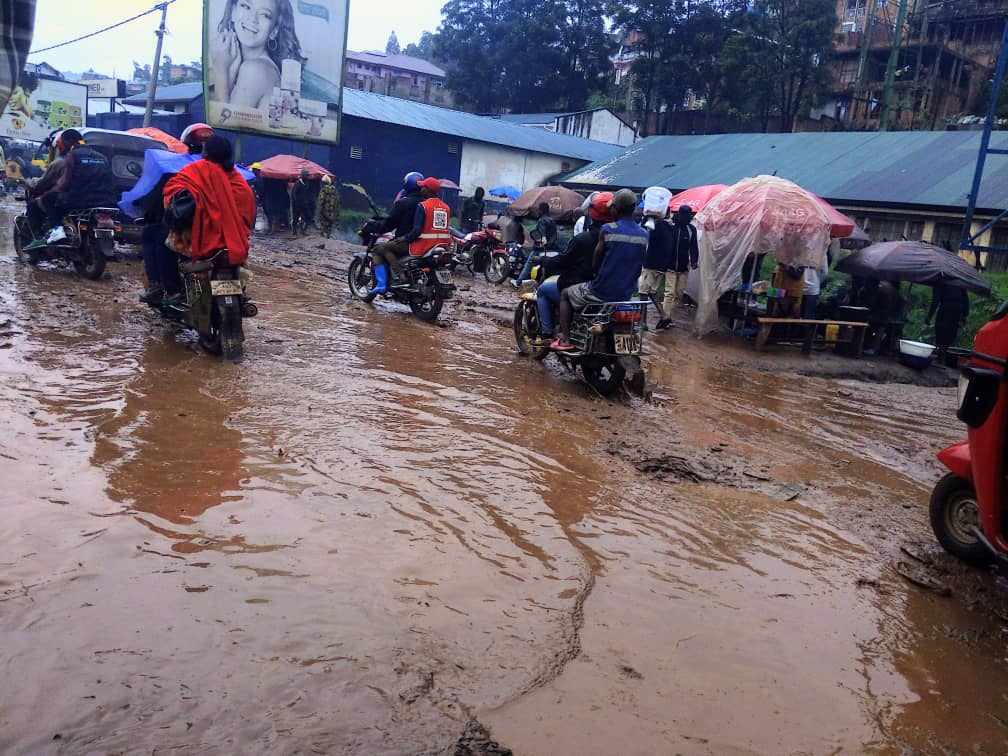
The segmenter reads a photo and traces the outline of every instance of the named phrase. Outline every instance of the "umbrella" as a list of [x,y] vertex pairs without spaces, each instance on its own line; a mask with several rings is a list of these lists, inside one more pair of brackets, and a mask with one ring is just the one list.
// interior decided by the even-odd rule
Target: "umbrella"
[[290,180],[298,177],[302,168],[307,168],[309,172],[309,180],[320,179],[324,174],[334,178],[334,174],[318,164],[306,159],[290,155],[281,154],[260,161],[260,176],[267,179],[275,179]]
[[440,183],[442,189],[453,190],[460,190],[460,186],[452,180],[448,179],[439,179]]
[[127,132],[144,135],[162,143],[172,152],[178,154],[186,154],[188,150],[187,146],[182,142],[169,134],[155,127],[139,127],[129,129]]
[[830,236],[833,238],[841,238],[849,236],[853,232],[856,225],[852,219],[836,210],[825,200],[809,192],[822,206],[828,216],[830,224]]
[[892,281],[906,281],[933,286],[943,282],[960,286],[979,295],[990,295],[991,284],[965,260],[954,253],[932,244],[915,241],[897,241],[874,244],[852,253],[837,264],[836,270],[858,277]]
[[691,188],[672,196],[669,202],[669,209],[673,212],[677,211],[682,205],[687,205],[693,209],[694,213],[697,213],[710,202],[713,197],[729,187],[723,184],[711,184]]
[[855,222],[853,232],[840,240],[840,247],[844,249],[859,249],[871,244],[872,240],[866,232],[859,226]]
[[541,202],[549,205],[551,217],[555,220],[572,220],[574,211],[580,208],[584,200],[582,195],[574,191],[561,186],[549,186],[533,188],[522,193],[508,208],[508,214],[518,217],[526,216],[534,218],[538,218],[538,207]]
[[497,197],[503,197],[509,200],[515,200],[521,195],[521,191],[513,186],[508,185],[492,188],[488,192],[489,195]]

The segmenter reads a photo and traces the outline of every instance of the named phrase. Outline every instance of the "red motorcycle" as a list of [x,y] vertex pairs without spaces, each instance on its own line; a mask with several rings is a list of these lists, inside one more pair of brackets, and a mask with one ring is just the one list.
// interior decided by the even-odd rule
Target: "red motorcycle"
[[932,494],[930,505],[931,524],[937,539],[948,552],[973,565],[986,566],[998,560],[1008,563],[1008,482],[1006,478],[1006,438],[1008,427],[1008,303],[1007,300],[988,323],[977,332],[972,350],[949,349],[949,353],[960,358],[960,372],[957,417],[968,426],[967,441],[954,444],[939,453],[938,458],[950,471],[937,484]]
[[460,266],[465,267],[474,277],[476,273],[486,273],[489,262],[494,252],[503,253],[503,245],[500,231],[492,224],[485,226],[480,223],[475,231],[466,233],[451,228],[451,233],[454,240],[452,270]]

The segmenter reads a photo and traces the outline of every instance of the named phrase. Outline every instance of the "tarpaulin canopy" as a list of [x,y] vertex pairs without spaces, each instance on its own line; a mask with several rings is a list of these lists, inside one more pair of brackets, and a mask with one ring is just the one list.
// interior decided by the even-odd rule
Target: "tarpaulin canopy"
[[489,189],[487,193],[493,197],[503,197],[511,200],[515,200],[521,195],[521,191],[517,188],[509,185],[505,186],[500,186]]
[[186,154],[188,150],[187,146],[182,142],[169,134],[155,127],[139,127],[129,129],[127,132],[147,136],[164,144],[171,152],[179,154]]
[[527,216],[533,218],[539,218],[539,203],[545,203],[549,205],[551,217],[555,220],[572,220],[574,211],[580,208],[584,200],[584,196],[562,186],[549,186],[530,189],[522,193],[508,208],[508,213],[513,216],[520,217]]
[[813,195],[792,182],[772,175],[744,179],[716,195],[696,217],[695,224],[699,231],[699,297],[696,321],[698,334],[702,335],[714,329],[717,322],[717,300],[724,293],[738,286],[744,261],[749,254],[773,252],[779,263],[800,267],[822,268],[830,238],[830,217],[822,203]]
[[290,155],[281,154],[259,161],[261,178],[291,180],[299,177],[302,168],[307,168],[309,173],[309,180],[318,180],[325,174],[334,179],[335,175],[315,162],[302,158]]
[[[144,199],[152,192],[163,186],[167,179],[195,160],[203,159],[199,155],[179,154],[161,149],[147,149],[144,154],[144,164],[141,176],[133,188],[123,193],[118,206],[129,218],[140,218],[146,214]],[[252,172],[236,164],[235,168],[248,182],[255,178]]]
[[965,260],[954,253],[932,244],[915,241],[898,241],[874,244],[852,253],[837,264],[836,270],[858,277],[892,281],[906,281],[934,286],[940,283],[947,283],[960,286],[980,295],[990,295],[991,284]]

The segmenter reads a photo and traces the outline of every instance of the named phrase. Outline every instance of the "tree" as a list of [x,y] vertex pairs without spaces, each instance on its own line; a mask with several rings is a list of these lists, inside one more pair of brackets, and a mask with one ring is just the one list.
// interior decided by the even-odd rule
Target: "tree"
[[417,43],[409,43],[405,49],[405,54],[410,56],[428,60],[433,59],[433,55],[434,35],[428,31],[423,31]]
[[393,30],[388,38],[385,49],[386,55],[396,55],[402,53],[398,39],[394,30]]

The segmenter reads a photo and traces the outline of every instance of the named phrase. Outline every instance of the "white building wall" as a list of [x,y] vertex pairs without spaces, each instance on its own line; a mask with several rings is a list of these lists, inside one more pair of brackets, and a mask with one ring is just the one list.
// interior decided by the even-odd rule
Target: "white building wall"
[[589,111],[559,117],[555,120],[556,128],[558,132],[611,144],[626,146],[633,144],[637,139],[635,131],[609,110],[608,109]]
[[550,155],[480,142],[465,140],[462,145],[460,177],[461,196],[470,196],[478,185],[488,190],[494,187],[508,185],[524,190],[540,185],[553,176],[585,165],[587,161],[573,158]]

